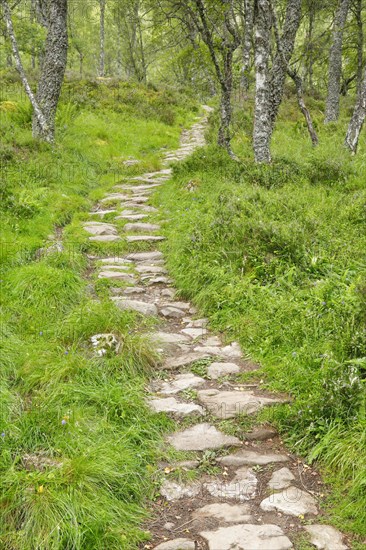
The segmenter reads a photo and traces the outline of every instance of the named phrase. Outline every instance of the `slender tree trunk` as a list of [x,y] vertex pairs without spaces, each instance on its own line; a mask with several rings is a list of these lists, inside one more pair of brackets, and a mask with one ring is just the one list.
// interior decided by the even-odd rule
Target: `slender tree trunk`
[[[30,15],[30,21],[32,25],[36,19],[36,13],[35,0],[31,0]],[[36,59],[34,41],[32,38],[31,55],[31,63],[32,69],[35,69],[36,65]]]
[[364,39],[363,32],[362,9],[362,4],[363,0],[356,0],[356,9],[355,14],[357,26],[357,31],[358,36],[357,45],[357,95],[361,92],[362,88],[363,74],[363,53]]
[[100,44],[99,67],[99,77],[105,77],[105,12],[106,0],[99,0],[100,10]]
[[48,6],[48,31],[45,46],[45,52],[41,68],[41,73],[37,90],[36,98],[40,108],[47,122],[48,131],[46,136],[44,130],[40,125],[38,116],[33,116],[33,136],[37,138],[52,142],[54,140],[55,126],[55,117],[66,68],[68,45],[67,20],[67,0],[52,0]]
[[319,143],[318,137],[312,121],[311,115],[309,111],[306,106],[304,98],[303,89],[303,85],[301,77],[292,70],[288,70],[289,75],[295,83],[297,95],[298,104],[302,113],[305,118],[308,130],[313,146],[316,147]]
[[309,23],[307,35],[307,78],[308,88],[311,94],[313,91],[314,86],[313,83],[313,76],[314,56],[314,52],[313,37],[315,17],[315,3],[311,1],[311,5],[309,7]]
[[253,138],[253,144],[255,159],[257,163],[269,163],[271,160],[270,148],[271,128],[271,122],[269,104],[269,82],[268,65],[270,50],[271,13],[269,0],[257,0],[257,13],[255,35],[255,70],[256,74],[255,83],[256,87],[255,100],[255,108]]
[[[285,20],[283,29],[283,33],[280,39],[280,44],[274,59],[270,75],[270,84],[269,88],[270,92],[271,126],[271,131],[273,131],[279,108],[282,100],[284,84],[286,79],[288,65],[293,53],[296,36],[301,20],[302,0],[288,0],[287,4]],[[271,12],[275,15],[274,11]]]
[[342,55],[343,35],[349,7],[350,3],[350,0],[339,0],[339,3],[335,18],[333,32],[333,39],[330,51],[328,82],[328,90],[326,104],[325,123],[337,121],[339,117],[340,87],[342,68]]
[[244,30],[243,51],[242,55],[243,59],[243,62],[241,78],[241,85],[244,92],[248,92],[249,86],[249,81],[250,61],[252,45],[253,34],[254,26],[254,0],[244,0]]
[[230,51],[226,53],[224,64],[224,77],[221,83],[220,118],[220,125],[218,135],[218,145],[225,148],[231,156],[234,156],[230,144],[231,140],[230,127],[232,115],[231,97],[232,93],[232,64],[233,52]]
[[348,128],[345,141],[345,146],[349,148],[352,153],[355,154],[357,150],[359,138],[364,122],[366,114],[366,71],[365,69],[362,85],[359,93],[357,97],[356,104]]
[[27,95],[31,103],[40,128],[41,128],[46,141],[52,141],[52,136],[50,133],[47,121],[32,90],[30,86],[23,67],[13,27],[9,5],[6,0],[3,0],[2,2],[7,30],[10,40],[13,54],[15,61],[16,67]]

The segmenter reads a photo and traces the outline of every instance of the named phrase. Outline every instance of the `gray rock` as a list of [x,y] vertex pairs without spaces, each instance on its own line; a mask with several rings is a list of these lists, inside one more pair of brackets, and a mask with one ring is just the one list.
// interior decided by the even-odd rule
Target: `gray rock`
[[113,213],[117,212],[116,211],[115,209],[110,209],[106,210],[99,210],[88,213],[91,215],[97,215],[101,217],[105,217],[103,216]]
[[233,505],[225,503],[215,503],[213,504],[209,504],[193,512],[192,517],[196,520],[201,520],[207,518],[211,518],[222,521],[226,523],[249,523],[253,520],[250,514],[250,508],[247,504]]
[[317,524],[319,525],[309,525],[304,527],[306,531],[310,534],[311,543],[315,546],[320,550],[347,550],[348,548],[343,542],[343,536],[338,530],[331,526],[323,525]]
[[276,430],[272,428],[260,427],[255,429],[251,432],[247,432],[244,434],[244,438],[249,441],[263,441],[274,438],[277,434]]
[[167,318],[180,318],[184,317],[185,313],[185,312],[175,307],[171,306],[168,306],[161,309],[160,312],[161,315]]
[[131,261],[141,262],[146,261],[151,261],[156,260],[163,259],[163,255],[162,252],[158,251],[153,251],[149,252],[139,252],[131,253],[126,256],[127,259]]
[[149,197],[145,196],[136,196],[124,195],[124,198],[120,200],[126,201],[124,202],[126,203],[131,200],[135,203],[138,204],[142,204],[148,201],[149,199]]
[[129,198],[128,195],[120,193],[110,193],[100,201],[101,203],[112,202],[116,202],[122,200],[128,199]]
[[202,338],[206,333],[207,335],[207,329],[203,328],[187,328],[182,330],[182,333],[186,334],[192,338],[193,339]]
[[262,501],[260,505],[261,509],[267,512],[276,510],[285,514],[297,517],[297,516],[311,514],[317,516],[318,512],[315,499],[309,494],[295,487],[292,486],[279,493],[274,493]]
[[199,353],[194,353],[187,353],[177,356],[171,357],[166,360],[164,364],[164,368],[168,370],[172,370],[177,369],[181,367],[190,365],[195,362],[202,359],[207,358],[207,355]]
[[179,500],[185,498],[191,498],[198,495],[201,490],[201,483],[195,482],[189,485],[182,485],[178,483],[168,480],[164,480],[160,489],[161,495],[165,497],[169,501],[174,501]]
[[127,236],[126,239],[128,243],[141,242],[156,242],[165,240],[165,237],[159,236],[147,235],[137,236],[133,235],[135,236]]
[[157,315],[157,310],[156,305],[145,302],[134,300],[125,299],[123,298],[113,297],[112,299],[120,309],[127,310],[131,310],[135,311],[144,315]]
[[131,214],[127,215],[121,215],[116,217],[115,219],[118,220],[125,220],[136,221],[144,219],[148,217],[147,214]]
[[178,538],[180,539],[176,539],[162,543],[157,546],[156,546],[154,550],[195,550],[195,544],[194,542],[184,538]]
[[271,477],[268,484],[269,488],[276,490],[284,489],[288,488],[295,479],[295,477],[290,470],[286,466],[274,472]]
[[212,496],[222,499],[232,499],[241,502],[247,501],[256,498],[258,481],[253,471],[249,468],[245,467],[238,470],[233,480],[229,482],[222,482],[218,480],[213,482],[206,483],[205,487]]
[[163,267],[158,265],[158,266],[153,265],[147,266],[149,265],[139,265],[136,267],[136,271],[141,274],[163,274],[167,273],[167,270]]
[[[146,291],[146,289],[142,287],[129,287],[124,289],[123,290],[123,294],[127,295],[136,294],[144,294]],[[118,289],[119,291],[122,289]]]
[[175,295],[175,291],[172,289],[163,289],[161,293],[162,296],[165,297],[173,298]]
[[269,454],[264,454],[251,451],[244,449],[242,449],[237,452],[233,454],[224,457],[218,458],[218,462],[225,466],[233,466],[256,465],[265,465],[273,463],[284,462],[288,461],[289,459],[286,455],[276,454],[273,453]]
[[147,286],[151,286],[159,284],[169,284],[173,281],[167,277],[163,276],[159,276],[157,277],[150,278],[146,277],[143,277],[143,280],[148,279]]
[[88,232],[93,235],[116,235],[117,231],[116,227],[112,224],[103,222],[94,221],[90,221],[83,224],[83,228]]
[[207,371],[208,376],[213,379],[217,379],[221,377],[240,372],[240,367],[234,363],[213,362],[208,368]]
[[117,235],[99,235],[97,236],[89,237],[89,240],[93,242],[108,242],[108,243],[121,241],[121,237]]
[[200,318],[202,319],[189,320],[187,326],[187,328],[206,328],[209,323],[208,319],[206,318]]
[[129,223],[125,224],[124,229],[126,231],[139,231],[144,232],[155,231],[160,229],[160,225],[148,223]]
[[232,418],[240,414],[252,414],[256,413],[265,406],[275,404],[282,401],[279,399],[256,396],[252,391],[221,391],[213,389],[199,391],[198,399],[209,409],[212,414],[219,418],[224,419]]
[[200,533],[203,538],[208,542],[209,550],[288,550],[293,548],[291,541],[285,536],[282,530],[279,526],[270,524],[258,525],[245,524],[243,525],[237,525],[229,527],[222,527],[214,531],[205,531]]
[[177,401],[173,396],[168,398],[158,398],[152,399],[148,401],[149,405],[153,411],[158,412],[163,412],[175,414],[178,416],[185,416],[193,414],[203,415],[204,411],[202,407],[193,403],[181,403]]
[[170,344],[174,344],[184,342],[188,342],[189,338],[183,334],[181,333],[174,333],[156,332],[158,333],[151,334],[150,337],[153,340],[159,343]]
[[164,395],[173,395],[182,391],[189,388],[193,388],[201,386],[205,383],[204,379],[191,373],[183,373],[176,376],[169,382],[164,381],[159,383],[155,384],[158,392]]
[[131,266],[131,264],[127,265],[123,265],[115,264],[117,265],[111,264],[106,264],[104,263],[102,267],[103,270],[111,271],[109,270],[116,271],[126,271],[130,270]]
[[182,431],[176,433],[168,437],[168,441],[175,449],[185,451],[203,451],[209,449],[217,449],[230,446],[237,446],[241,444],[240,440],[233,436],[229,436],[219,431],[213,426],[207,423],[202,423]]
[[129,260],[125,258],[115,256],[117,257],[112,257],[102,258],[97,261],[99,261],[103,264],[119,266],[124,265],[129,266],[133,263]]
[[164,524],[163,528],[167,530],[171,530],[175,527],[175,523],[171,522],[168,522]]
[[120,280],[133,284],[136,280],[133,276],[127,273],[115,271],[101,271],[98,275],[98,279]]

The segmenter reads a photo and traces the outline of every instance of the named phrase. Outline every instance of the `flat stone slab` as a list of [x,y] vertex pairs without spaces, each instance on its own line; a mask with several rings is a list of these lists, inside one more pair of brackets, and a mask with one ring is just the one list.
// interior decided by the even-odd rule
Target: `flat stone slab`
[[112,299],[120,309],[127,310],[131,310],[135,311],[144,315],[157,315],[158,311],[155,305],[145,302],[134,300],[125,299],[123,298],[113,297]]
[[148,201],[149,199],[149,197],[145,196],[139,196],[133,195],[135,196],[128,195],[124,195],[123,199],[121,199],[127,203],[128,201],[132,201],[137,204],[142,204]]
[[97,236],[89,237],[89,240],[93,242],[109,242],[107,243],[113,242],[117,242],[122,240],[120,236],[116,235],[99,235]]
[[275,511],[281,512],[287,515],[298,517],[299,516],[304,516],[308,514],[317,515],[318,513],[316,502],[314,498],[310,494],[295,487],[292,486],[279,493],[274,493],[262,501],[260,505],[261,509],[266,512]]
[[185,316],[185,311],[172,306],[168,306],[161,309],[160,312],[161,315],[167,318],[181,318]]
[[162,252],[158,251],[152,251],[150,252],[141,252],[131,253],[126,256],[127,259],[131,261],[141,262],[143,261],[156,260],[163,259],[163,255]]
[[221,377],[240,372],[240,367],[234,363],[214,362],[208,367],[207,372],[208,376],[212,379],[217,379]]
[[150,338],[160,343],[175,344],[185,342],[189,342],[189,338],[185,335],[181,333],[158,332],[150,335]]
[[103,203],[128,199],[129,197],[128,195],[121,193],[110,193],[101,200],[100,202]]
[[118,265],[131,265],[132,262],[129,260],[125,258],[119,257],[115,256],[117,257],[110,257],[98,259],[102,264],[112,265],[112,264],[117,266]]
[[275,471],[272,475],[269,481],[268,486],[270,489],[277,490],[285,489],[289,487],[295,479],[295,477],[290,470],[286,467],[279,470]]
[[156,231],[160,229],[160,225],[156,224],[144,223],[128,223],[124,225],[124,230],[129,232],[130,231],[139,231],[143,232]]
[[244,449],[242,449],[237,452],[233,454],[223,457],[217,459],[222,465],[227,466],[233,466],[256,465],[267,465],[272,463],[285,462],[289,460],[288,456],[279,454],[272,453],[268,454],[264,454],[251,451]]
[[242,502],[254,499],[256,497],[257,491],[258,480],[253,472],[250,468],[245,467],[238,470],[233,480],[229,482],[223,482],[219,480],[208,483],[204,485],[208,492],[214,497],[222,499],[231,499]]
[[[124,289],[123,290],[123,294],[127,295],[136,294],[144,294],[146,291],[146,289],[142,287],[129,287]],[[118,289],[119,291],[122,289]]]
[[207,355],[199,353],[184,353],[184,354],[167,358],[164,364],[164,368],[168,370],[172,370],[177,369],[181,367],[188,366],[201,359],[207,358]]
[[183,329],[182,332],[183,333],[189,336],[193,339],[202,338],[206,333],[207,335],[207,329],[203,328],[185,328],[187,329]]
[[128,243],[139,242],[156,242],[165,240],[165,237],[161,236],[145,235],[139,236],[135,235],[133,236],[127,236],[126,239]]
[[147,214],[131,214],[127,215],[121,215],[116,217],[115,219],[118,220],[127,220],[136,221],[144,219],[148,217]]
[[222,527],[214,531],[204,531],[199,534],[208,542],[209,550],[288,550],[294,547],[291,542],[279,526],[270,524],[259,525],[246,524],[242,525],[237,525],[229,527]]
[[97,221],[93,222],[88,222],[84,224],[83,225],[84,230],[93,235],[99,236],[102,235],[116,235],[118,234],[117,230],[115,226],[111,224],[100,222],[95,222]]
[[115,186],[123,190],[128,190],[134,192],[139,192],[142,190],[148,190],[156,188],[160,186],[162,184],[158,183],[153,183],[149,184],[143,184],[137,185],[137,186],[132,184],[128,185],[121,185]]
[[347,550],[348,548],[343,542],[343,535],[338,530],[331,526],[318,524],[316,525],[312,525],[304,526],[304,529],[310,534],[310,538],[311,542],[314,546],[320,550]]
[[247,414],[247,415],[256,413],[264,407],[270,405],[282,402],[280,399],[256,396],[252,391],[221,391],[213,389],[199,391],[198,399],[209,409],[212,414],[219,418],[224,419],[232,418],[240,414]]
[[106,270],[102,270],[98,275],[98,279],[120,280],[133,284],[136,280],[133,276],[129,274],[124,272]]
[[90,215],[97,215],[101,217],[103,217],[106,215],[111,214],[116,212],[116,210],[114,209],[109,209],[105,210],[101,210],[89,212]]
[[190,539],[178,538],[180,539],[176,539],[162,543],[155,547],[154,550],[195,550],[196,547],[194,542],[189,540]]
[[147,284],[147,286],[151,286],[161,284],[169,284],[173,281],[167,277],[163,276],[154,277],[152,278],[145,276],[141,279],[145,280],[146,279],[149,281],[145,284]]
[[181,403],[177,401],[173,396],[168,398],[158,398],[149,400],[148,402],[151,409],[156,412],[163,412],[175,414],[178,416],[187,416],[193,414],[204,415],[204,409],[200,406],[196,404],[192,403]]
[[233,436],[229,436],[219,431],[213,426],[207,423],[202,423],[182,431],[178,432],[167,438],[168,441],[175,449],[185,451],[203,451],[209,449],[217,449],[230,446],[237,446],[241,444],[240,440]]
[[202,378],[191,373],[183,373],[176,376],[169,382],[164,381],[157,384],[156,383],[157,391],[164,395],[173,395],[189,388],[193,388],[198,387],[205,384],[205,380]]
[[187,485],[180,484],[169,480],[164,480],[161,486],[160,491],[161,495],[165,497],[169,501],[174,501],[179,500],[185,498],[191,498],[196,496],[200,493],[202,488],[200,483],[197,482]]
[[226,503],[215,503],[213,504],[209,504],[193,512],[192,517],[196,520],[201,520],[207,518],[211,518],[228,523],[249,523],[253,520],[250,514],[250,508],[247,504],[233,505]]
[[151,265],[139,265],[136,267],[136,271],[141,274],[166,274],[167,270],[163,267],[158,265],[159,266]]
[[249,441],[264,441],[270,439],[271,439],[277,436],[277,432],[275,429],[268,427],[260,427],[255,429],[251,432],[246,432],[244,435],[245,439]]
[[127,272],[126,271],[130,270],[131,266],[131,264],[127,265],[122,264],[120,265],[118,264],[114,265],[110,264],[106,264],[104,263],[102,267],[103,270],[109,270],[122,272],[121,271]]

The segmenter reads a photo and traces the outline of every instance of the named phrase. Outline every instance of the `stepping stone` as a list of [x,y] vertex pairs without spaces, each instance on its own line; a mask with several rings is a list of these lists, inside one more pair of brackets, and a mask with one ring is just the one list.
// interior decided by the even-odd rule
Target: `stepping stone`
[[138,213],[138,211],[149,212],[157,212],[158,210],[154,207],[137,203],[132,201],[125,201],[124,206],[127,209],[123,210],[122,209],[121,215]]
[[188,311],[191,307],[191,305],[189,303],[185,302],[173,302],[165,304],[168,307],[174,307],[179,309],[186,310]]
[[279,469],[272,474],[270,481],[269,479],[268,487],[274,490],[278,490],[288,488],[295,479],[295,477],[290,470],[286,467]]
[[145,277],[147,276],[143,277],[143,280],[148,279],[148,281],[147,286],[152,286],[158,284],[169,284],[173,281],[167,277],[162,276],[151,278]]
[[171,370],[177,369],[181,367],[188,366],[195,362],[199,360],[206,359],[208,358],[208,356],[200,353],[186,353],[179,356],[175,356],[173,357],[167,358],[163,366],[164,369]]
[[187,328],[182,330],[183,333],[188,335],[189,336],[193,339],[201,338],[202,337],[207,333],[207,329],[203,328]]
[[187,328],[206,328],[209,323],[209,320],[206,318],[203,318],[194,320],[189,319],[187,326]]
[[164,289],[161,291],[161,295],[164,297],[168,297],[172,298],[174,297],[176,292],[172,289]]
[[270,439],[271,439],[277,436],[277,432],[276,430],[272,428],[260,427],[251,432],[248,432],[244,434],[244,438],[249,441],[264,441]]
[[129,199],[129,196],[125,194],[119,193],[110,193],[99,202],[104,203],[112,201],[118,201],[122,200]]
[[103,264],[102,269],[109,271],[109,270],[118,271],[123,271],[125,272],[129,270],[131,266],[132,265],[122,265],[124,264],[119,265],[107,264]]
[[152,335],[151,333],[150,338],[159,343],[168,344],[175,344],[183,342],[188,342],[189,338],[183,334],[179,333],[172,333],[158,332],[153,334]]
[[113,242],[117,242],[122,240],[120,236],[116,235],[99,235],[97,236],[89,237],[89,240],[93,242],[109,242],[107,243]]
[[182,485],[172,481],[164,480],[160,489],[161,495],[165,497],[169,501],[174,501],[179,500],[185,498],[191,498],[196,496],[200,493],[202,488],[200,483],[196,482],[189,485]]
[[169,541],[165,542],[156,546],[154,550],[195,550],[196,546],[194,542],[188,539],[178,538],[180,539],[176,539]]
[[134,300],[125,299],[123,298],[113,297],[112,299],[119,308],[123,310],[131,310],[135,311],[144,315],[153,315],[151,316],[157,315],[158,311],[155,305],[145,302]]
[[161,309],[160,312],[161,315],[167,318],[176,318],[178,319],[184,317],[186,313],[182,310],[172,306],[168,306]]
[[240,367],[234,363],[226,363],[214,362],[208,367],[207,372],[208,376],[212,379],[217,379],[221,377],[240,372]]
[[249,523],[254,520],[250,514],[250,508],[247,504],[237,505],[233,505],[225,503],[215,503],[213,504],[209,504],[193,512],[192,517],[196,520],[202,520],[206,518],[214,519],[228,523]]
[[210,449],[219,449],[225,447],[242,445],[239,439],[233,436],[229,436],[219,431],[213,426],[207,423],[202,423],[182,431],[178,432],[167,438],[168,442],[177,450],[188,451],[202,451]]
[[292,486],[279,493],[274,493],[262,501],[260,505],[261,509],[266,512],[275,511],[281,512],[288,515],[297,517],[300,516],[304,516],[308,514],[317,515],[318,513],[316,502],[314,498],[310,494],[295,487]]
[[156,242],[165,240],[165,237],[159,236],[153,236],[149,235],[151,236],[127,236],[126,239],[128,243],[139,242]]
[[271,453],[272,454],[264,454],[251,451],[244,449],[242,449],[237,452],[233,454],[216,459],[223,465],[226,466],[233,466],[256,465],[267,465],[272,463],[285,462],[289,460],[288,456],[284,455]]
[[124,258],[116,257],[110,257],[97,260],[104,264],[115,265],[122,265],[129,264],[133,263],[129,260]]
[[116,186],[123,190],[128,190],[133,192],[134,193],[139,193],[142,191],[148,191],[156,188],[162,185],[159,183],[150,183],[152,184],[148,184],[132,185],[133,184],[127,185],[122,185]]
[[160,225],[147,223],[127,223],[124,227],[125,232],[126,231],[140,231],[144,232],[155,231],[160,229]]
[[123,272],[115,271],[101,271],[98,275],[98,279],[120,280],[122,280],[131,284],[135,283],[136,279],[131,275]]
[[156,274],[167,273],[167,271],[164,267],[160,266],[153,266],[141,265],[136,267],[136,271],[141,274],[148,274],[146,273],[152,274]]
[[288,550],[294,547],[290,541],[279,526],[270,524],[257,525],[247,524],[243,525],[237,525],[229,527],[222,527],[214,531],[206,531],[199,533],[208,543],[209,550]]
[[193,403],[181,403],[177,401],[174,397],[169,397],[171,398],[152,399],[148,402],[152,410],[158,413],[161,412],[171,413],[175,414],[179,416],[185,416],[190,415],[194,413],[199,415],[203,415],[204,411],[202,407]]
[[83,225],[84,230],[93,235],[99,236],[104,235],[117,235],[118,233],[116,228],[114,225],[101,222],[89,222]]
[[149,199],[149,197],[145,196],[128,195],[124,195],[124,198],[122,199],[126,205],[129,202],[139,204],[137,205],[142,204],[148,201]]
[[172,395],[180,392],[185,390],[189,388],[194,388],[204,384],[205,380],[202,378],[191,373],[183,373],[175,376],[173,380],[169,382],[164,381],[154,384],[155,390],[164,395]]
[[198,398],[209,410],[213,414],[217,417],[223,419],[232,418],[240,414],[252,414],[256,413],[261,409],[266,406],[282,402],[280,399],[256,396],[252,391],[221,391],[213,389],[203,390],[198,393]]
[[347,550],[348,548],[343,542],[343,536],[338,530],[331,526],[317,524],[313,525],[304,526],[304,528],[310,535],[310,539],[312,544],[320,550]]
[[128,215],[121,215],[116,217],[115,219],[118,220],[127,220],[136,221],[144,219],[148,217],[146,214],[132,214]]
[[108,210],[101,210],[90,212],[88,213],[91,215],[98,215],[102,217],[104,217],[106,215],[117,212],[115,209],[110,209]]
[[163,256],[162,252],[158,251],[152,251],[150,252],[141,252],[131,253],[126,256],[127,259],[131,261],[137,261],[137,262],[162,259],[164,257]]
[[[136,294],[142,294],[146,292],[145,288],[139,287],[131,287],[123,289],[123,294],[127,295]],[[122,289],[118,289],[119,291]]]
[[237,470],[235,477],[231,482],[226,482],[216,481],[204,484],[204,486],[211,495],[217,498],[224,499],[233,499],[241,502],[251,500],[256,497],[257,491],[258,480],[252,470],[246,467]]

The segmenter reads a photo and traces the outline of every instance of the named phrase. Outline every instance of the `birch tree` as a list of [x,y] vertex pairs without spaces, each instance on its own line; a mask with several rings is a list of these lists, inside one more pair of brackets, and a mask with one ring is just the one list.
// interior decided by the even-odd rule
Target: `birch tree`
[[366,112],[366,71],[365,69],[361,87],[357,96],[356,104],[348,128],[345,140],[345,145],[354,155],[357,151],[360,134],[365,120]]
[[99,49],[99,77],[105,77],[105,14],[106,0],[99,0],[100,10],[100,23],[99,44],[100,48]]
[[67,0],[49,0],[45,6],[45,11],[47,34],[45,45],[45,51],[42,61],[41,70],[36,94],[32,91],[23,66],[13,26],[10,8],[6,0],[1,0],[8,34],[11,44],[17,70],[20,76],[22,83],[32,105],[34,114],[32,123],[33,137],[50,143],[54,142],[55,130],[55,117],[66,67],[68,43],[67,24]]
[[242,62],[241,81],[241,85],[244,91],[247,92],[249,88],[249,80],[251,56],[252,45],[254,26],[254,0],[243,0],[243,8],[242,21],[243,31]]
[[328,89],[326,102],[325,123],[333,122],[338,120],[339,116],[340,88],[342,69],[342,55],[343,37],[344,29],[350,4],[350,0],[339,0],[338,8],[335,16],[333,29],[332,44],[330,51],[329,61],[328,82]]

